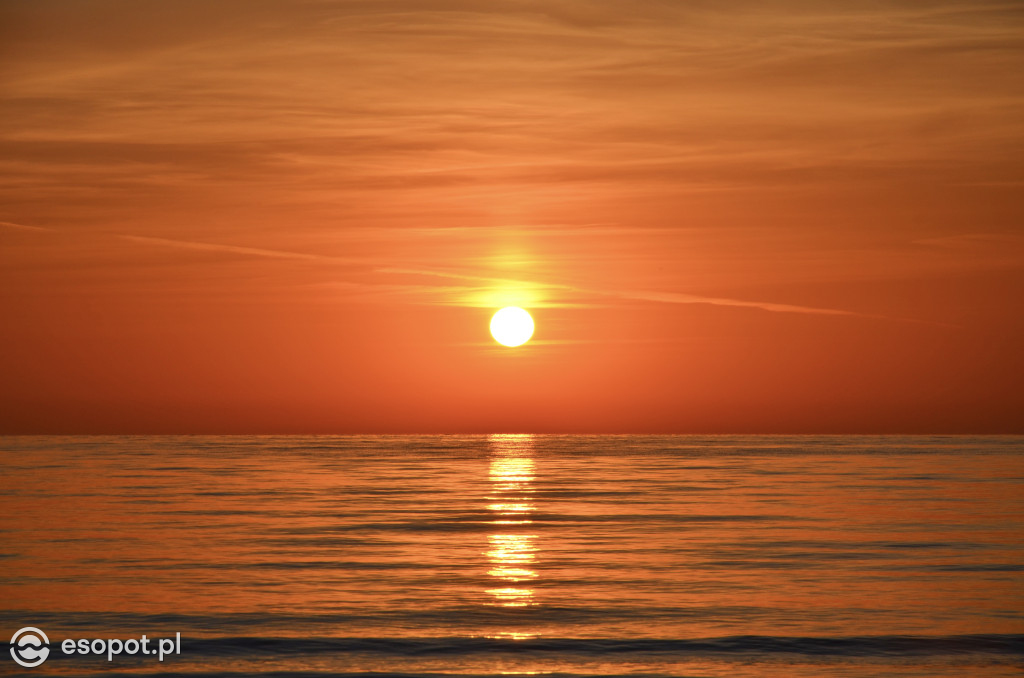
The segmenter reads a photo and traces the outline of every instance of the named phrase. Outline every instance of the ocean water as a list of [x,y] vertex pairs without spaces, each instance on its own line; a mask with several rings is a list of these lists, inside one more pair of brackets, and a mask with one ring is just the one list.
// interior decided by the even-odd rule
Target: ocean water
[[[980,437],[491,436],[257,437],[0,437],[0,629],[5,641],[21,627],[33,626],[48,635],[50,655],[42,666],[22,669],[5,648],[0,673],[32,675],[343,676],[551,674],[561,676],[1012,676],[1024,671],[1024,437]],[[62,641],[141,638],[180,638],[180,651],[167,656],[63,654]]]

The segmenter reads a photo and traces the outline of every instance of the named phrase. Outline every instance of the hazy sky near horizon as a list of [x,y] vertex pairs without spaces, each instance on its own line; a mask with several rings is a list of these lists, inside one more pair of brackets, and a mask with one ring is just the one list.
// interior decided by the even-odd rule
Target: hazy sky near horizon
[[[419,431],[1024,432],[1024,220],[1024,5],[1012,2],[392,1],[38,2],[0,3],[0,375],[0,432],[388,432]],[[489,315],[510,303],[530,309],[538,323],[535,341],[515,351],[498,347],[487,333]]]

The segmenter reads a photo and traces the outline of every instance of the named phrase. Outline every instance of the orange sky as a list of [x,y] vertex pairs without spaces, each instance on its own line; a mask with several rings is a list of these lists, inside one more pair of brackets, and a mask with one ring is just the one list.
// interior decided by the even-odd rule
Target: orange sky
[[[187,433],[588,431],[645,432],[1024,432],[1024,10],[1008,2],[789,2],[308,1],[34,2],[0,4],[0,433],[103,432]],[[501,348],[487,334],[490,314],[509,303],[529,308],[537,322],[535,340],[518,349]]]

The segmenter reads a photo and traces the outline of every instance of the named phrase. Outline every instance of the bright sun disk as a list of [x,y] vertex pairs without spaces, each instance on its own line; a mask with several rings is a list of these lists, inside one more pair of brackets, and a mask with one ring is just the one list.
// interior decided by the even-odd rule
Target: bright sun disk
[[530,339],[534,331],[534,321],[527,311],[518,307],[505,307],[496,312],[491,320],[490,329],[493,336],[499,343],[509,347],[520,346]]

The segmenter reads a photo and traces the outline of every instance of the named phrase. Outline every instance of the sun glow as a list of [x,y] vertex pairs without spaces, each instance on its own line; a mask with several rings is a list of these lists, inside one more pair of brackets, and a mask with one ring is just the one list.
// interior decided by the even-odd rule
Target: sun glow
[[532,337],[534,330],[534,321],[528,312],[521,308],[512,306],[503,308],[495,313],[490,322],[490,329],[493,336],[499,343],[509,347],[519,346],[525,343]]

